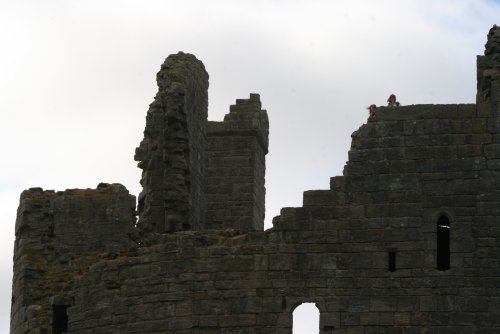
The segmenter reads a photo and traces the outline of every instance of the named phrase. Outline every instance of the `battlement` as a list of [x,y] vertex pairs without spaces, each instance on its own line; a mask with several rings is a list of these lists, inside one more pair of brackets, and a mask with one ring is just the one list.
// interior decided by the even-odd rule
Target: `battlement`
[[159,90],[147,113],[144,138],[134,156],[142,170],[142,190],[138,200],[139,222],[135,225],[134,199],[121,184],[101,184],[93,190],[44,191],[36,187],[22,193],[16,226],[11,334],[40,333],[256,333],[291,334],[294,309],[303,302],[315,303],[320,312],[320,333],[500,333],[500,270],[500,135],[499,105],[500,31],[496,26],[489,32],[485,55],[478,57],[478,91],[476,104],[422,105],[378,109],[377,116],[355,131],[343,175],[330,178],[330,189],[304,191],[303,206],[283,208],[270,229],[263,232],[265,156],[268,150],[269,120],[257,94],[236,101],[222,122],[206,121],[208,76],[202,63],[192,55],[181,53],[167,57],[157,77]]

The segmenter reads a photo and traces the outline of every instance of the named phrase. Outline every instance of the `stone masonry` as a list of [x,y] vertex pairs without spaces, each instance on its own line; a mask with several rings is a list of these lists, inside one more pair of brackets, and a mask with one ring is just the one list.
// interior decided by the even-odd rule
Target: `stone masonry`
[[16,225],[11,321],[11,334],[44,333],[158,333],[291,334],[294,309],[303,302],[315,303],[320,312],[320,333],[359,334],[500,333],[500,29],[495,26],[489,31],[485,54],[477,58],[478,86],[476,104],[403,106],[395,108],[379,108],[376,120],[363,125],[352,134],[352,143],[343,176],[332,177],[330,189],[305,191],[302,207],[281,209],[270,230],[263,231],[265,157],[268,146],[268,119],[257,94],[235,102],[223,122],[207,122],[208,76],[202,63],[192,55],[181,53],[167,57],[157,77],[159,90],[147,114],[144,138],[134,156],[143,172],[137,210],[134,197],[121,185],[100,183],[97,189],[56,192],[33,188],[22,192]]
[[168,57],[157,76],[159,90],[147,114],[143,141],[136,150],[135,160],[139,161],[139,167],[143,170],[141,182],[143,190],[139,196],[139,226],[145,232],[169,233],[177,231],[202,228],[206,204],[204,193],[206,186],[205,178],[206,160],[206,125],[208,102],[207,98],[208,76],[202,63],[196,60],[192,55],[181,53]]

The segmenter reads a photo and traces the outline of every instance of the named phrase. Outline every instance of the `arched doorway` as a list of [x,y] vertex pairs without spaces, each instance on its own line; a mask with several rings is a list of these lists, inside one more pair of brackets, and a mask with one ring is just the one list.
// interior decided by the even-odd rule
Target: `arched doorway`
[[292,334],[315,334],[319,333],[320,312],[314,303],[302,303],[294,309],[293,314],[293,327]]

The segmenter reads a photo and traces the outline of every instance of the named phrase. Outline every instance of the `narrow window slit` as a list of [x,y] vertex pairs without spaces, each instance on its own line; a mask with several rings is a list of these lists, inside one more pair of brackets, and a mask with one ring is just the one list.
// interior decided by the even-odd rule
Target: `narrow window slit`
[[390,272],[395,272],[396,270],[396,250],[391,249],[391,250],[388,251],[388,268]]
[[436,250],[436,255],[437,269],[443,271],[450,269],[450,223],[449,219],[445,216],[441,216],[438,220],[437,224],[437,228],[436,243],[437,241]]

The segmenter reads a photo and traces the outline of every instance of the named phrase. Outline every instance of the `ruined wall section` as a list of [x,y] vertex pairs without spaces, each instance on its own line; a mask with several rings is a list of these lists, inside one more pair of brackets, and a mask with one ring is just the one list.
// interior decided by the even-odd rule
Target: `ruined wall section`
[[[254,271],[254,249],[235,245],[242,236],[228,234],[222,231],[188,231],[165,235],[163,242],[152,247],[140,249],[138,256],[102,262],[81,279],[75,292],[75,306],[69,309],[69,313],[71,333],[138,333],[227,333],[234,332],[253,333],[261,324],[257,323],[257,318],[262,308],[263,296],[258,296],[255,289],[263,283],[263,273]],[[113,308],[105,304],[100,304],[100,300],[113,300]],[[268,326],[275,325],[269,321]]]
[[[301,302],[315,302],[320,311],[320,334],[375,333],[395,334],[408,333],[500,333],[500,299],[498,274],[499,252],[498,224],[499,210],[498,183],[500,166],[497,162],[498,125],[493,99],[491,104],[465,105],[426,105],[379,109],[376,121],[367,123],[355,132],[344,175],[332,178],[331,189],[305,191],[303,207],[284,208],[274,220],[273,230],[241,232],[233,229],[177,232],[169,234],[157,233],[162,241],[113,258],[105,257],[90,266],[76,281],[70,297],[73,301],[68,310],[68,333],[204,333],[257,333],[290,334],[292,329],[292,312]],[[437,269],[437,229],[440,216],[449,221],[450,268]],[[15,314],[27,314],[28,319],[42,308],[34,307]],[[35,225],[49,218],[39,215],[29,220]],[[391,253],[395,254],[394,270],[390,269]]]
[[130,235],[134,233],[135,215],[135,198],[120,184],[100,184],[97,189],[75,189],[62,192],[44,191],[40,188],[33,188],[22,193],[16,223],[16,238],[14,250],[14,270],[11,315],[11,333],[52,333],[53,305],[66,307],[72,304],[71,294],[75,277],[83,273],[100,258],[110,256],[114,258],[134,245],[130,240]]
[[[70,333],[177,333],[204,334],[254,333],[291,334],[292,310],[302,302],[314,300],[325,313],[329,309],[337,316],[339,306],[347,302],[348,298],[342,295],[342,289],[336,291],[329,289],[336,280],[335,265],[336,257],[326,243],[335,239],[325,237],[325,229],[315,231],[304,231],[307,237],[303,238],[297,233],[248,232],[243,234],[220,230],[179,232],[165,236],[164,243],[139,250],[138,256],[104,261],[93,267],[79,282],[75,291],[75,305],[68,310],[70,322]],[[100,302],[104,300],[113,300],[113,306]],[[339,291],[340,296],[332,294]]]
[[[416,326],[444,330],[472,332],[481,328],[491,332],[498,332],[500,324],[492,318],[498,317],[498,299],[497,267],[499,252],[494,221],[498,221],[499,203],[484,200],[486,189],[492,194],[498,194],[498,166],[488,159],[488,152],[496,135],[490,124],[497,121],[478,111],[475,105],[419,105],[394,108],[379,108],[376,121],[367,123],[354,133],[349,158],[344,170],[344,176],[332,178],[332,190],[310,191],[304,193],[304,205],[300,208],[285,208],[274,221],[274,229],[285,234],[299,233],[301,238],[309,238],[306,230],[333,229],[327,233],[334,241],[329,248],[338,247],[335,288],[345,280],[350,280],[350,288],[341,293],[352,298],[339,310],[342,315],[324,315],[335,328],[365,329],[377,327],[385,333],[397,332],[397,327]],[[450,246],[450,268],[444,271],[437,268],[438,239],[437,234],[438,219],[443,216],[449,220]],[[395,272],[389,271],[390,253],[395,253]],[[338,296],[339,292],[333,287],[330,294]]]
[[168,233],[183,230],[201,229],[205,220],[206,204],[205,192],[206,144],[206,130],[208,99],[207,95],[208,83],[208,75],[202,63],[192,55],[181,53],[167,57],[157,76],[159,90],[147,113],[144,139],[136,150],[135,160],[139,162],[139,166],[143,171],[141,181],[143,190],[139,196],[139,218],[138,227],[144,232]]
[[[446,215],[451,222],[451,250],[454,255],[451,259],[453,268],[462,268],[465,256],[470,257],[470,253],[474,246],[471,233],[473,217],[477,214],[476,205],[481,170],[485,169],[484,146],[489,137],[487,118],[477,116],[476,105],[421,105],[404,107],[396,109],[381,108],[376,122],[370,122],[353,135],[353,143],[345,169],[346,185],[352,201],[358,206],[362,218],[386,228],[392,228],[393,240],[415,240],[428,241],[428,245],[422,247],[420,255],[400,253],[401,258],[411,258],[414,264],[432,270],[436,269],[436,224],[439,216]],[[389,243],[388,247],[399,248]]]
[[[475,105],[424,105],[379,109],[377,121],[367,123],[355,132],[344,175],[332,178],[331,189],[305,191],[303,208],[283,208],[271,231],[239,233],[230,231],[181,232],[167,236],[162,243],[139,250],[138,256],[101,262],[81,278],[75,292],[75,305],[68,310],[71,332],[108,332],[133,333],[139,330],[151,333],[291,333],[293,309],[304,302],[314,302],[320,310],[320,333],[418,333],[422,331],[464,333],[480,332],[493,333],[500,331],[498,312],[499,299],[495,265],[482,254],[494,255],[496,247],[492,238],[485,239],[484,233],[495,233],[491,226],[476,224],[475,217],[481,212],[476,200],[481,194],[481,173],[487,170],[484,151],[493,135],[488,126],[490,119],[479,115]],[[451,257],[450,270],[438,270],[436,266],[436,220],[443,214],[450,218]],[[389,270],[389,253],[395,251],[395,271]],[[100,304],[98,300],[113,300],[116,307]],[[480,272],[489,274],[483,281]]]
[[476,101],[479,110],[487,115],[492,115],[496,117],[500,117],[500,28],[495,25],[490,30],[487,37],[487,42],[485,46],[485,54],[477,57],[477,90]]
[[476,242],[473,259],[468,265],[475,276],[475,282],[478,287],[477,293],[493,301],[484,306],[489,315],[484,318],[485,326],[492,326],[497,323],[495,319],[500,318],[500,293],[498,292],[500,272],[500,229],[499,225],[500,207],[500,80],[500,27],[494,26],[489,32],[484,55],[477,58],[478,72],[478,89],[477,96],[478,114],[488,117],[488,133],[484,140],[484,151],[485,168],[481,171],[479,189],[477,199],[477,214],[473,222],[472,234]]
[[267,112],[262,109],[259,94],[250,94],[250,99],[238,99],[235,105],[230,105],[230,113],[226,115],[223,122],[208,122],[208,144],[207,195],[208,207],[206,228],[216,229],[227,228],[239,229],[243,231],[264,229],[265,203],[265,156],[268,151],[269,122]]

